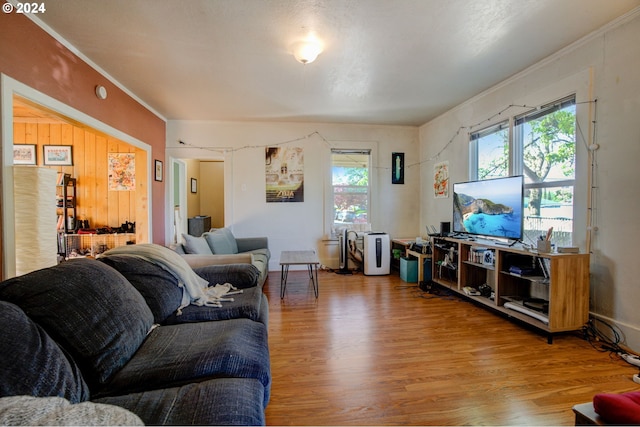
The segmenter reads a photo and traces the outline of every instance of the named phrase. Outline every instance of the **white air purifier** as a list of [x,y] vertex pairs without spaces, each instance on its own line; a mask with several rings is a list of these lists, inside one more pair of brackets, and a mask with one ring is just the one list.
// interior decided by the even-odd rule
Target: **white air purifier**
[[385,275],[390,274],[390,242],[389,235],[385,233],[371,233],[364,235],[364,275]]

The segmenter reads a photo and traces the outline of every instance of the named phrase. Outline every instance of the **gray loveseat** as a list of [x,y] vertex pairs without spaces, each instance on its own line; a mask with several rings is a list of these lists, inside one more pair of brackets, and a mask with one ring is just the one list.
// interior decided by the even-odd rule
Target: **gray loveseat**
[[[46,400],[54,396],[63,398],[72,404],[117,406],[133,413],[145,424],[166,425],[263,425],[265,408],[269,399],[271,380],[267,332],[268,308],[261,288],[257,269],[232,265],[197,268],[192,270],[211,285],[231,283],[243,292],[232,296],[235,301],[221,301],[222,308],[191,304],[177,311],[184,301],[184,289],[174,274],[154,263],[134,255],[107,253],[106,258],[74,260],[4,281],[0,285],[0,397],[31,396]],[[177,257],[170,249],[162,248]]]
[[199,237],[183,234],[183,243],[176,245],[174,250],[183,256],[192,267],[200,267],[208,265],[235,264],[253,264],[260,272],[260,285],[264,284],[268,274],[270,255],[267,237],[258,237],[236,238],[228,227],[217,229],[213,229]]

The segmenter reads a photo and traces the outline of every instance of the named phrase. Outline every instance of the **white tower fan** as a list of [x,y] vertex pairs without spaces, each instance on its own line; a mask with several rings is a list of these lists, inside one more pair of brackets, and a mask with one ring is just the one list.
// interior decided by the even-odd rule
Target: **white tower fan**
[[340,230],[339,239],[339,270],[336,271],[337,274],[352,274],[348,267],[349,252],[348,237],[348,231],[347,227]]

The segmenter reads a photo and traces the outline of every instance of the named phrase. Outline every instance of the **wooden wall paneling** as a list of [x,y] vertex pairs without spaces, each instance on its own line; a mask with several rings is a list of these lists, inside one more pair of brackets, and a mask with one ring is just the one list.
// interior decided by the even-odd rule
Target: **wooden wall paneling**
[[84,135],[85,141],[83,163],[84,161],[84,172],[82,176],[82,205],[83,209],[81,218],[89,221],[90,227],[93,227],[96,213],[96,178],[95,174],[96,156],[96,135],[91,132],[85,131]]
[[33,123],[25,123],[25,143],[28,144],[36,144],[38,143],[37,136],[37,124]]
[[[60,144],[55,145],[72,145],[73,147],[74,126],[67,124],[62,124],[61,129],[61,139]],[[73,166],[63,166],[59,168],[59,172],[65,173],[77,178],[75,174]]]
[[93,227],[102,227],[108,225],[108,207],[109,199],[108,182],[107,159],[108,152],[107,143],[107,139],[103,136],[97,135],[95,139],[95,166],[94,170],[95,180],[95,213],[93,219]]
[[87,199],[86,200],[85,187],[85,163],[84,158],[85,144],[84,131],[78,127],[73,127],[72,153],[73,167],[73,171],[72,176],[76,178],[76,216],[75,220],[84,219],[86,215],[84,210]]
[[[62,145],[62,125],[59,123],[50,124],[49,137],[50,145]],[[42,147],[39,147],[39,158],[43,157],[42,156]],[[42,160],[40,159],[38,164],[42,164]]]
[[[39,123],[35,122],[14,122],[14,144],[36,144],[38,166],[44,166],[43,149],[44,145],[71,145],[73,149],[73,166],[49,166],[61,173],[67,173],[77,178],[77,219],[88,219],[91,227],[117,227],[126,221],[136,222],[138,232],[144,234],[137,237],[138,241],[148,241],[149,237],[146,230],[147,212],[149,205],[147,182],[147,152],[111,137],[105,136],[90,129],[65,123]],[[108,153],[136,153],[136,191],[108,191]]]
[[[119,206],[119,195],[117,191],[108,190],[107,223],[110,226],[114,225],[118,222],[119,218],[118,210]],[[109,137],[107,140],[107,148],[108,154],[118,152],[118,143]],[[108,155],[107,157],[107,163],[108,161]]]
[[39,148],[42,145],[50,145],[50,124],[48,123],[38,123],[37,126],[37,144]]
[[[26,141],[26,127],[25,123],[14,123],[13,130],[13,143],[16,144],[26,144],[25,139]],[[39,153],[38,157],[41,157],[41,153]]]

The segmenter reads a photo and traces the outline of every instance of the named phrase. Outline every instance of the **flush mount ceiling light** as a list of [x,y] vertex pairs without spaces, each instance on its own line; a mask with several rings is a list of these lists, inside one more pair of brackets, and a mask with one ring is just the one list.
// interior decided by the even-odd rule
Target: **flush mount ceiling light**
[[299,62],[303,64],[307,64],[313,62],[322,51],[322,47],[319,42],[313,41],[302,41],[294,44],[292,48],[295,59]]

